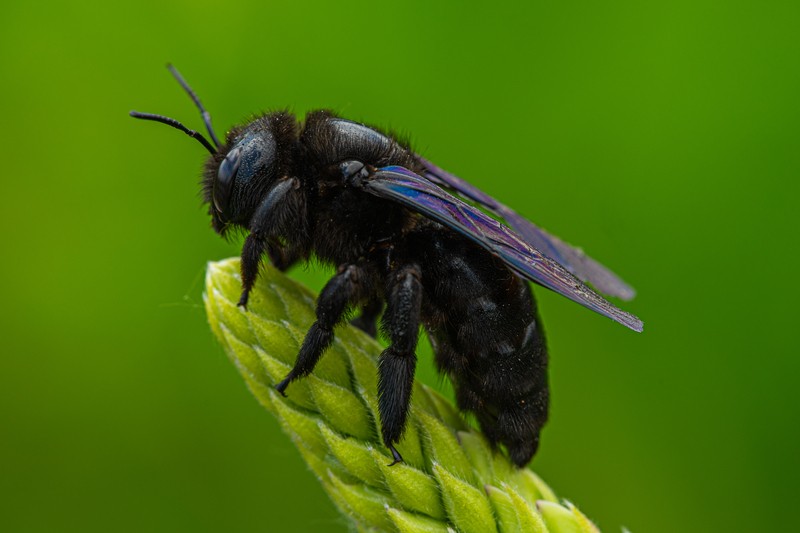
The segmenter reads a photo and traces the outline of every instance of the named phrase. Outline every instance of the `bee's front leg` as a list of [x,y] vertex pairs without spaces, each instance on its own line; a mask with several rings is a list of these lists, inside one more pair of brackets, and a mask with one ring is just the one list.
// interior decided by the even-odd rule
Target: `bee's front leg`
[[[249,222],[250,232],[246,239],[242,250],[241,259],[242,292],[238,305],[246,308],[250,292],[257,278],[261,259],[265,252],[269,252],[272,258],[275,252],[274,245],[277,241],[276,236],[294,233],[303,233],[299,235],[292,235],[292,241],[297,242],[301,241],[305,232],[300,228],[293,228],[288,226],[290,220],[299,225],[303,221],[302,214],[295,205],[298,201],[286,201],[292,199],[292,191],[297,190],[300,181],[295,178],[286,178],[276,184],[261,203]],[[295,259],[287,256],[287,265],[278,265],[288,268]]]

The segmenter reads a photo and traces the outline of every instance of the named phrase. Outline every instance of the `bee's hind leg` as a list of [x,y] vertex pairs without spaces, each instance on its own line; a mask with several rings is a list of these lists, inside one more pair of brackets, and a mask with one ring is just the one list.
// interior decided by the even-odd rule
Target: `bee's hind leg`
[[379,316],[383,309],[383,302],[376,298],[368,301],[363,307],[360,315],[351,321],[351,324],[374,338],[377,336],[377,321]]
[[387,308],[383,318],[383,329],[390,340],[390,346],[382,352],[379,358],[379,370],[378,393],[382,438],[394,457],[392,465],[403,460],[394,446],[400,439],[404,430],[409,409],[416,362],[415,352],[418,340],[422,299],[422,289],[420,269],[417,265],[407,265],[391,273],[387,288]]

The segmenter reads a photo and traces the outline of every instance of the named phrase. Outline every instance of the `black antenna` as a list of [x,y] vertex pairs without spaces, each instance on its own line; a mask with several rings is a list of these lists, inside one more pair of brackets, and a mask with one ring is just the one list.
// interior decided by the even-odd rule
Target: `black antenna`
[[160,115],[132,111],[128,114],[135,118],[154,121],[166,124],[182,131],[191,137],[197,139],[211,154],[215,154],[216,150],[202,134],[194,130],[190,130],[177,120]]
[[167,68],[193,101],[200,111],[207,130],[216,147],[219,148],[220,143],[215,134],[212,127],[210,113],[206,111],[199,98],[195,92],[191,88],[179,72],[172,64],[168,63]]

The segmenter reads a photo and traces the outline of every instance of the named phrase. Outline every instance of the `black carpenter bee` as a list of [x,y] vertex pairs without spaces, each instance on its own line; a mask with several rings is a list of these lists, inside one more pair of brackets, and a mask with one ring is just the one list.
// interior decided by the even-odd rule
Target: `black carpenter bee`
[[[265,253],[281,271],[313,256],[338,268],[317,299],[316,322],[309,328],[293,369],[276,387],[282,394],[293,380],[308,375],[333,340],[334,330],[354,307],[362,312],[352,323],[375,337],[378,317],[390,344],[379,356],[379,412],[383,440],[397,462],[403,460],[395,446],[403,433],[409,408],[420,324],[430,337],[438,369],[452,379],[459,409],[473,413],[492,444],[503,443],[515,465],[525,466],[534,456],[548,412],[547,353],[544,334],[528,280],[553,290],[638,332],[644,327],[638,318],[615,307],[582,282],[592,283],[601,292],[628,300],[635,292],[616,275],[575,248],[549,234],[474,187],[417,155],[406,143],[387,133],[323,110],[308,113],[302,123],[286,111],[265,114],[231,130],[222,144],[212,130],[210,115],[179,73],[168,67],[199,108],[213,145],[199,133],[165,116],[131,112],[135,118],[158,121],[181,130],[199,141],[211,154],[206,163],[202,183],[214,230],[223,235],[231,228],[248,229],[241,256],[242,295],[238,305],[245,307]],[[505,219],[507,226],[446,191],[454,192]]]

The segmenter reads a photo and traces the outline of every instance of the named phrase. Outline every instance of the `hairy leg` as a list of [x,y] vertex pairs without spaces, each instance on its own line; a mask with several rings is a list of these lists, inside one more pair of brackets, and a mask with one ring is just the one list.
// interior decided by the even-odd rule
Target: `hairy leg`
[[338,272],[325,286],[318,298],[316,309],[317,319],[307,333],[294,366],[285,379],[276,385],[276,389],[283,394],[290,382],[311,372],[322,355],[332,342],[334,337],[333,331],[335,326],[340,323],[348,307],[357,303],[364,298],[368,288],[368,280],[367,273],[359,266],[350,264],[341,266]]
[[[250,292],[257,278],[261,259],[264,253],[268,253],[275,266],[283,272],[302,256],[301,250],[307,247],[308,229],[305,223],[306,217],[305,197],[298,193],[299,181],[295,178],[288,178],[278,182],[270,191],[257,209],[250,222],[250,233],[246,239],[241,253],[242,292],[238,305],[246,308]],[[278,237],[284,237],[293,244],[285,249],[279,245]]]
[[418,340],[422,297],[421,273],[417,265],[408,265],[397,270],[392,276],[387,289],[387,308],[383,320],[383,328],[390,340],[390,346],[379,356],[379,381],[378,385],[379,407],[383,440],[392,453],[394,460],[392,465],[403,460],[394,446],[400,439],[405,427],[411,396],[416,359],[415,351]]

